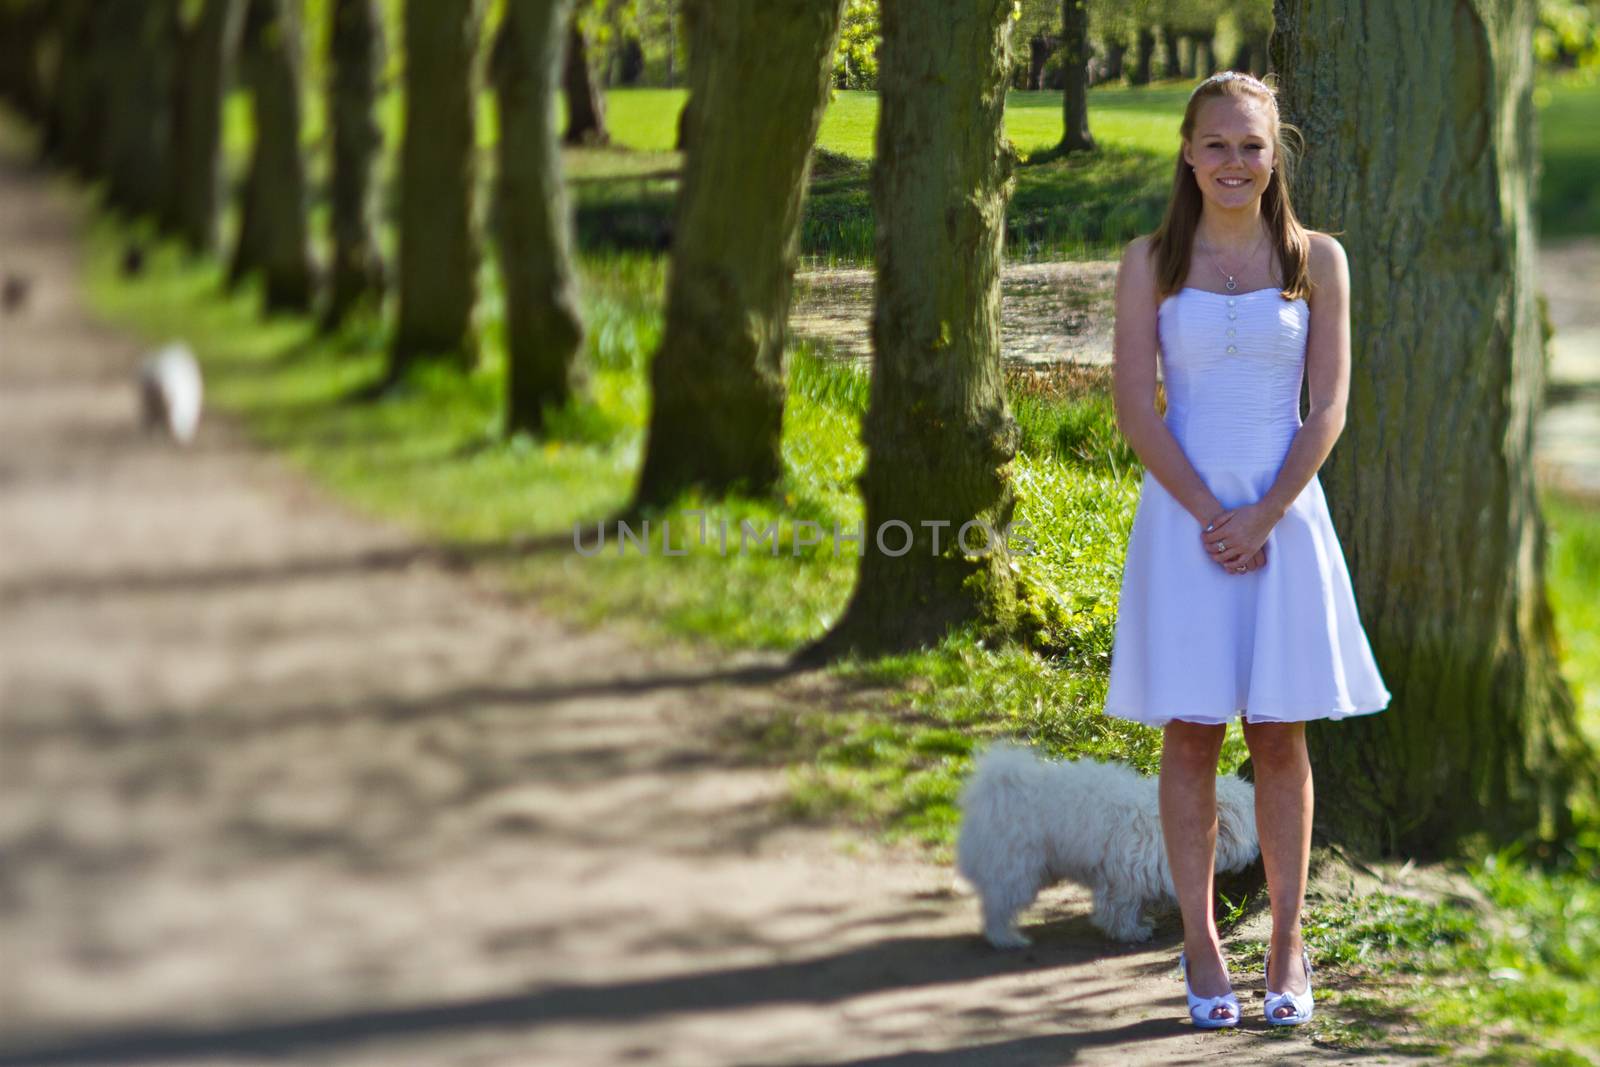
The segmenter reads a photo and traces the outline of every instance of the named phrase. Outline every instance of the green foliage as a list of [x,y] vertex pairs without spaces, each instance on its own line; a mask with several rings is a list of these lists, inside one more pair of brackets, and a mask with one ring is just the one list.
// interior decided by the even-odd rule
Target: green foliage
[[1578,68],[1592,75],[1600,73],[1600,3],[1588,0],[1540,0],[1538,22],[1534,35],[1534,46],[1537,59],[1544,64]]
[[876,89],[878,68],[877,49],[880,30],[878,0],[845,0],[839,43],[833,69],[833,83],[837,88],[855,90]]

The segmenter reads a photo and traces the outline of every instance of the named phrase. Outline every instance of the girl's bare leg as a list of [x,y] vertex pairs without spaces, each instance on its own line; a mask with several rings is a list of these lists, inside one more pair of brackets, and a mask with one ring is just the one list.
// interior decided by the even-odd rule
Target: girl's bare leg
[[[1159,784],[1160,813],[1167,855],[1182,914],[1191,990],[1199,996],[1220,996],[1230,988],[1221,953],[1220,940],[1214,918],[1214,863],[1217,829],[1215,784],[1218,761],[1227,726],[1188,723],[1174,720],[1165,725]],[[1226,1018],[1229,1012],[1219,1007],[1212,1012],[1213,1018]]]
[[[1302,959],[1303,944],[1301,922],[1308,868],[1314,797],[1312,773],[1305,742],[1304,723],[1244,723],[1243,733],[1251,755],[1255,781],[1257,829],[1273,915],[1269,965],[1271,991],[1303,993],[1309,986]],[[1280,1008],[1280,1015],[1293,1014],[1287,1006]]]

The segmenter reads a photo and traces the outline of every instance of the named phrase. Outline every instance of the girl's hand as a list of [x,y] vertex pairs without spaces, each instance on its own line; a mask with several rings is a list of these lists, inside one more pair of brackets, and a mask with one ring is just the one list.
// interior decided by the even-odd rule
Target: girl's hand
[[1201,534],[1206,554],[1230,573],[1244,573],[1265,565],[1266,559],[1264,548],[1267,538],[1276,522],[1275,517],[1257,504],[1219,511],[1202,529]]

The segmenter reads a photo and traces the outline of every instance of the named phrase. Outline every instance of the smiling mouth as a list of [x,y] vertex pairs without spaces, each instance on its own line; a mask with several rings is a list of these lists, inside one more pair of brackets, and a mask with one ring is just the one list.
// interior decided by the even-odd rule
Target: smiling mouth
[[1217,183],[1230,187],[1239,187],[1250,184],[1250,179],[1246,178],[1219,178]]

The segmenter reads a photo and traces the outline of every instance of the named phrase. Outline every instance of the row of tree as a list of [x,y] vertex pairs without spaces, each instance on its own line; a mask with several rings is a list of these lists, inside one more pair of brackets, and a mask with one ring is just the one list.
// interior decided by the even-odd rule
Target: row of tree
[[[1572,829],[1574,797],[1600,810],[1596,763],[1561,677],[1543,576],[1544,531],[1533,480],[1532,430],[1543,385],[1529,175],[1537,154],[1531,125],[1533,0],[1415,0],[1404,8],[1355,0],[1277,0],[1271,65],[1283,75],[1280,106],[1310,145],[1292,192],[1304,218],[1341,235],[1353,266],[1349,424],[1321,472],[1375,649],[1396,700],[1390,712],[1308,731],[1319,772],[1319,825],[1334,838],[1382,852],[1433,855],[1472,836],[1558,838]],[[918,646],[965,622],[1011,632],[1020,595],[1005,544],[978,556],[950,535],[975,520],[1006,531],[1017,502],[1011,469],[1019,438],[1001,381],[999,283],[1004,213],[1014,160],[1002,128],[1015,16],[1013,0],[881,0],[880,115],[871,188],[878,232],[870,401],[863,421],[865,533],[857,582],[842,619],[801,658]],[[698,0],[685,4],[690,90],[663,338],[649,368],[653,404],[632,513],[668,506],[685,490],[769,492],[779,483],[785,391],[784,334],[809,157],[827,99],[845,0]],[[204,248],[216,217],[193,204],[216,189],[218,117],[232,35],[244,38],[240,70],[254,91],[255,145],[235,266],[265,273],[269,303],[302,306],[307,290],[297,53],[287,0],[37,0],[3,0],[1,85],[41,122],[51,155],[105,181],[114,203],[154,214]],[[573,390],[582,328],[553,109],[571,6],[562,0],[505,0],[488,67],[500,104],[497,246],[507,284],[510,428],[539,431],[540,412]],[[478,238],[472,224],[475,63],[486,18],[478,0],[407,0],[398,313],[391,349],[395,372],[425,354],[470,361]],[[329,0],[336,185],[335,271],[372,272],[373,2]],[[205,163],[181,179],[164,162],[192,152]],[[155,46],[177,20],[186,46],[177,55]],[[878,540],[893,523],[911,532],[909,546]],[[151,157],[150,144],[201,145]],[[58,63],[35,62],[54,40]]]

